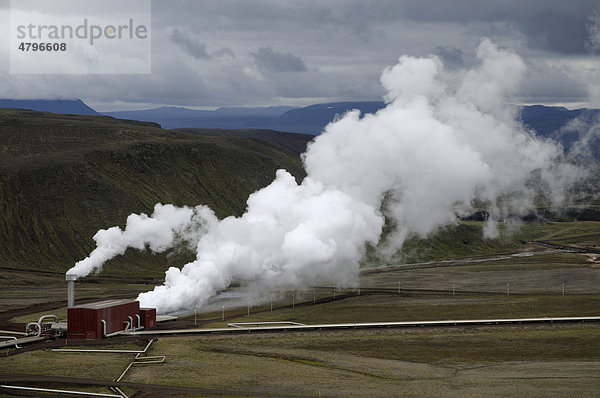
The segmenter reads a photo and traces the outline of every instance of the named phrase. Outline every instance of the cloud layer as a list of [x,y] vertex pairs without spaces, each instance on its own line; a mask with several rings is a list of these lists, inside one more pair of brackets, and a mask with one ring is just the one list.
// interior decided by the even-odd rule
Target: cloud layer
[[[533,79],[514,93],[513,101],[554,103],[587,101],[579,83],[587,78],[581,62],[597,62],[589,52],[595,45],[593,15],[597,15],[598,5],[596,0],[563,1],[533,0],[525,2],[512,0],[411,1],[381,1],[366,3],[356,0],[293,3],[265,0],[250,3],[244,0],[223,2],[169,0],[152,3],[152,76],[12,76],[8,74],[8,44],[0,42],[0,60],[0,89],[5,97],[81,98],[102,110],[114,110],[119,107],[138,108],[165,104],[191,106],[274,105],[298,105],[341,100],[375,100],[384,94],[376,79],[383,67],[394,62],[397,53],[423,57],[433,52],[457,67],[471,67],[478,62],[474,49],[482,36],[490,37],[501,46],[515,48],[529,66]],[[8,26],[8,0],[0,0],[0,26]]]

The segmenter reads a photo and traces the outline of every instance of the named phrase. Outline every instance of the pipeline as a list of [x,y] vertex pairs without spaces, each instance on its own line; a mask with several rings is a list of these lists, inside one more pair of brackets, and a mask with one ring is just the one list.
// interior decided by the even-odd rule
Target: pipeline
[[110,350],[88,349],[63,349],[65,348],[52,349],[52,351],[57,352],[73,352],[96,353],[130,353],[141,354],[146,353],[149,348],[156,339],[150,339],[146,347],[142,350]]
[[[115,381],[119,383],[132,366],[137,365],[151,364],[160,363],[164,363],[166,356],[158,356],[140,357],[143,352],[139,352],[134,358],[134,359],[126,368],[119,377]],[[148,348],[152,340],[147,347]]]
[[[21,348],[20,344],[36,342],[45,340],[49,338],[48,336],[42,336],[45,326],[51,325],[58,322],[58,317],[55,315],[42,315],[37,322],[26,323],[25,332],[17,332],[0,330],[0,333],[20,336],[19,338],[12,336],[4,336],[0,335],[0,339],[14,339],[14,342],[4,342],[0,343],[0,348],[12,346],[13,345],[17,348]],[[44,323],[44,319],[52,318],[54,322],[48,323],[49,322]]]
[[124,330],[123,330],[108,334],[106,334],[106,323],[103,319],[102,321],[104,322],[104,331],[103,337],[107,337],[106,338],[117,336],[129,331],[130,326],[130,322],[128,321],[124,321],[124,323],[126,323]]
[[[48,336],[27,336],[29,337],[16,338],[16,340],[14,341],[1,342],[0,344],[0,348],[10,347],[11,346],[18,344],[22,345],[23,344],[38,342],[50,339],[50,337]],[[7,338],[15,338],[15,336],[0,336],[0,337]],[[16,346],[16,348],[21,348],[20,346]]]
[[[13,336],[0,336],[0,339],[12,339],[16,340],[14,342],[15,348],[19,349],[22,348],[22,347],[18,345],[19,341],[19,340],[17,337]],[[10,345],[12,345],[11,343]]]
[[65,394],[78,395],[100,397],[119,398],[123,398],[123,395],[105,394],[99,393],[95,393],[79,391],[63,390],[53,389],[39,388],[18,386],[0,385],[0,388],[11,389],[16,390],[31,391],[49,393]]
[[129,398],[119,387],[115,386],[114,386],[110,388],[112,389],[111,390],[120,394],[121,394],[122,398]]
[[[110,350],[76,349],[52,349],[52,351],[57,352],[67,352],[94,353],[137,353],[133,361],[129,363],[129,364],[119,377],[114,381],[119,383],[132,366],[136,365],[149,364],[164,363],[166,356],[152,356],[142,357],[141,355],[145,354],[153,343],[157,340],[152,338],[148,343],[143,350]],[[122,393],[121,390],[117,392]]]
[[18,332],[12,331],[0,330],[0,334],[12,334],[22,336],[27,336],[29,335],[25,332]]
[[[131,325],[130,321],[126,321],[126,325],[124,329],[125,330],[118,331],[113,333],[107,334],[107,326],[106,321],[102,319],[100,322],[101,322],[102,326],[102,336],[106,338],[117,336],[123,334],[127,332],[136,332],[136,329],[141,330],[145,328],[141,326],[140,327],[131,329]],[[130,315],[128,317],[133,323],[133,320]]]
[[227,326],[230,327],[241,328],[254,325],[254,326],[273,325],[287,325],[306,326],[305,324],[291,321],[269,321],[265,322],[246,322],[232,323],[228,323]]
[[51,315],[51,314],[49,315],[44,315],[39,318],[38,323],[39,325],[43,327],[44,326],[43,321],[47,318],[53,318],[53,322],[51,323],[57,323],[59,319],[58,318],[56,315]]
[[[26,332],[28,336],[31,336],[33,334],[37,337],[39,337],[41,335],[42,331],[41,325],[39,323],[35,322],[31,322],[26,325]],[[35,327],[37,330],[36,332],[30,333],[31,327]]]
[[600,317],[558,317],[554,318],[529,318],[495,319],[453,320],[431,321],[376,322],[363,323],[323,324],[295,325],[273,326],[247,327],[191,329],[169,330],[158,330],[123,333],[126,335],[132,336],[196,334],[232,333],[251,332],[273,332],[296,331],[368,328],[397,328],[423,326],[433,327],[454,326],[491,325],[510,324],[527,324],[550,323],[581,322],[600,322]]

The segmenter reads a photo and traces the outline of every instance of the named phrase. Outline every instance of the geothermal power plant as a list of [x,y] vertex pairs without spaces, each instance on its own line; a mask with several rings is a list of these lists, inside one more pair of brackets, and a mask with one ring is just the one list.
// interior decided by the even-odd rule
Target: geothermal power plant
[[75,281],[79,278],[73,274],[66,274],[68,298],[68,308],[67,337],[78,339],[99,339],[113,336],[126,331],[134,331],[155,326],[156,322],[156,308],[140,308],[139,301],[125,299],[107,300],[75,306]]
[[68,309],[67,338],[84,339],[99,339],[114,336],[122,332],[129,331],[135,331],[140,329],[153,327],[156,322],[156,309],[150,308],[140,308],[139,302],[134,300],[121,299],[117,300],[108,300],[75,306]]
[[156,323],[156,308],[140,308],[140,301],[128,299],[115,299],[75,305],[75,283],[79,278],[73,274],[66,274],[67,288],[67,322],[60,322],[56,315],[42,315],[37,322],[31,322],[27,324],[24,332],[4,331],[0,332],[10,336],[1,336],[6,341],[0,341],[0,348],[13,346],[19,348],[21,344],[33,343],[57,337],[65,336],[71,339],[100,339],[115,336],[125,332],[133,332],[154,327]]

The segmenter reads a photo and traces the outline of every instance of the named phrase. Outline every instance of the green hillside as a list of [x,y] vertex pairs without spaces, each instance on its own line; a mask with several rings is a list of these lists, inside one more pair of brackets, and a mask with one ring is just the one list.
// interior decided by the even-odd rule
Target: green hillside
[[[284,168],[300,179],[304,174],[298,154],[276,143],[234,134],[228,135],[190,134],[161,129],[157,124],[127,121],[101,116],[64,115],[12,109],[0,109],[0,266],[47,270],[57,272],[66,270],[76,261],[85,257],[94,246],[92,237],[98,229],[118,225],[123,226],[128,215],[133,212],[151,212],[155,203],[171,203],[177,205],[209,205],[220,217],[243,213],[248,195],[271,182],[277,169]],[[120,264],[127,263],[136,268],[150,261],[154,264],[151,273],[157,275],[173,260],[172,256],[151,256],[132,253],[114,264],[112,273],[119,273]]]

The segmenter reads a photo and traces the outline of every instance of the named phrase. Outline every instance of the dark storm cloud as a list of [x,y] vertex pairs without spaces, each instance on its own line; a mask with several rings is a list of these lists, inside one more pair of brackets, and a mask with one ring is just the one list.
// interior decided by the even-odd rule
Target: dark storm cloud
[[169,37],[172,42],[177,44],[186,52],[197,59],[208,59],[212,57],[217,57],[228,56],[235,57],[234,53],[228,48],[223,48],[210,53],[207,50],[206,44],[199,41],[188,34],[188,32],[175,28],[172,32]]
[[563,102],[579,101],[587,95],[584,85],[579,82],[575,81],[558,68],[546,65],[544,62],[537,61],[529,63],[521,85],[521,99],[527,103],[543,103],[556,101],[557,98],[561,98]]
[[193,38],[186,32],[179,29],[175,28],[170,36],[171,41],[177,44],[188,53],[197,59],[205,59],[210,58],[206,48],[205,44],[200,42]]
[[255,52],[251,53],[256,63],[261,69],[276,72],[302,72],[307,70],[307,67],[302,59],[290,53],[281,53],[274,50],[269,46],[260,48]]
[[489,0],[484,1],[474,0],[458,0],[450,1],[428,0],[411,0],[403,2],[402,13],[405,18],[416,21],[466,23],[507,23],[525,36],[529,47],[566,54],[586,53],[585,44],[588,38],[586,27],[589,18],[600,5],[599,0]]
[[[307,1],[303,2],[257,1],[249,2],[244,0],[217,2],[183,2],[177,3],[181,8],[194,9],[199,13],[192,12],[188,17],[211,16],[198,25],[198,29],[210,29],[216,24],[225,21],[236,21],[230,26],[241,31],[260,29],[264,31],[277,31],[283,35],[311,35],[318,32],[335,35],[343,33],[364,42],[379,39],[387,34],[386,27],[397,23],[424,22],[435,24],[461,24],[467,29],[475,25],[488,36],[484,31],[494,29],[493,24],[500,25],[516,36],[522,34],[530,48],[564,54],[586,53],[587,27],[590,15],[600,8],[599,0],[381,0],[370,2],[355,0],[320,2]],[[157,7],[172,7],[161,2]],[[170,14],[175,18],[181,18],[181,15]]]
[[598,52],[600,49],[600,10],[599,10],[589,17],[589,21],[586,27],[588,34],[588,39],[586,43],[587,48],[594,52]]
[[[308,0],[283,2],[279,0],[162,0],[152,2],[152,75],[135,77],[97,76],[92,78],[31,76],[15,77],[8,74],[9,40],[0,41],[0,89],[5,95],[78,97],[95,103],[110,102],[111,98],[124,102],[189,105],[210,107],[228,105],[307,105],[312,103],[381,98],[382,92],[379,77],[384,68],[395,63],[401,55],[420,56],[437,55],[448,69],[468,68],[478,63],[475,50],[484,36],[501,46],[515,50],[530,66],[519,96],[526,100],[553,103],[586,101],[585,90],[592,84],[587,77],[596,61],[591,52],[600,50],[600,22],[591,17],[600,10],[600,0],[380,0],[368,2],[361,0]],[[0,26],[8,27],[8,0],[0,0]]]

